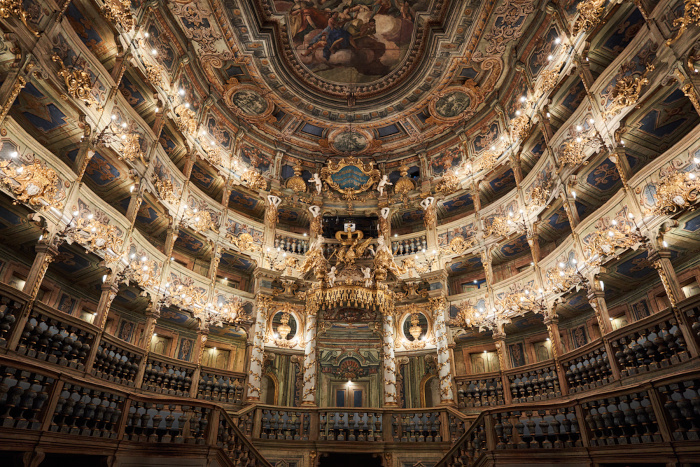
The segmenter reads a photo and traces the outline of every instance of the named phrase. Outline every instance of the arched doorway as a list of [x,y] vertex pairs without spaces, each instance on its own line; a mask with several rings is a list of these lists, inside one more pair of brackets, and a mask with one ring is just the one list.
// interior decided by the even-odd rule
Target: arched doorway
[[421,390],[421,403],[422,407],[435,407],[439,405],[441,400],[440,389],[440,379],[435,375],[430,375],[423,379]]
[[261,402],[265,404],[273,405],[277,405],[277,396],[278,388],[275,376],[269,373],[264,375],[261,382]]

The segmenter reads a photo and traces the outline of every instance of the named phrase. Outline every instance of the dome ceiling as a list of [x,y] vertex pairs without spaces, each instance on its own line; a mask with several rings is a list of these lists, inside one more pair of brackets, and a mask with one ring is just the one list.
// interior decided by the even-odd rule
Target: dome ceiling
[[375,155],[379,153],[400,155],[415,153],[415,146],[441,135],[456,136],[451,128],[465,125],[479,127],[477,116],[486,116],[495,98],[504,97],[497,89],[516,70],[504,67],[505,62],[515,63],[508,56],[532,21],[546,15],[534,15],[536,3],[529,0],[498,0],[490,3],[446,0],[329,0],[325,2],[256,0],[249,2],[234,0],[196,0],[192,2],[167,2],[167,6],[181,27],[211,88],[208,94],[230,113],[236,125],[250,127],[269,142],[282,141],[304,155],[326,156],[336,154]]

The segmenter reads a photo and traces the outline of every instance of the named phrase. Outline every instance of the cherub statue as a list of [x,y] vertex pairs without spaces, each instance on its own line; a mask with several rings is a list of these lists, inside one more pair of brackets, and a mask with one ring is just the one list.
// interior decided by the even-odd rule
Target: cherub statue
[[328,283],[330,287],[334,287],[334,284],[336,280],[336,267],[332,266],[330,270],[327,274]]
[[435,197],[428,197],[421,201],[420,205],[424,210],[424,223],[426,230],[434,229],[437,225],[437,216],[434,201]]
[[318,173],[314,173],[309,181],[315,184],[315,186],[317,194],[321,194],[322,186],[322,181]]
[[380,196],[383,196],[384,189],[386,185],[393,185],[393,183],[389,182],[389,176],[385,174],[379,182],[377,188],[378,191]]
[[361,270],[363,274],[364,282],[364,287],[368,288],[372,286],[371,271],[372,270],[368,267],[362,267]]

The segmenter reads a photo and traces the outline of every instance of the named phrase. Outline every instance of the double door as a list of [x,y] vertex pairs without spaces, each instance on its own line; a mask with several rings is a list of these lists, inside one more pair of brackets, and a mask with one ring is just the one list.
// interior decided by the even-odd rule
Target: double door
[[333,405],[336,407],[343,407],[352,408],[365,407],[367,402],[366,400],[367,394],[367,383],[352,383],[350,384],[344,383],[333,384]]

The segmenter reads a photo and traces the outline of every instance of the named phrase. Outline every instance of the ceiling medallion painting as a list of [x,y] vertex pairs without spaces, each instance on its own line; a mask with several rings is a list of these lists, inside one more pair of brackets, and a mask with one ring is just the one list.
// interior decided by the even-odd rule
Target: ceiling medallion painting
[[401,64],[416,37],[416,14],[430,11],[431,0],[408,0],[404,1],[382,0],[333,0],[316,3],[304,0],[290,1],[274,1],[274,10],[285,15],[281,21],[287,32],[289,42],[294,51],[295,59],[314,75],[330,83],[347,85],[370,83],[384,78]]
[[482,92],[476,83],[471,80],[467,80],[463,86],[451,86],[436,94],[429,103],[429,109],[431,116],[431,120],[437,120],[443,122],[452,122],[472,116],[478,106],[484,99]]
[[275,120],[271,115],[274,110],[274,106],[269,97],[260,92],[258,88],[254,86],[240,84],[235,78],[231,78],[228,82],[228,86],[223,97],[227,106],[239,116],[245,118],[253,120]]
[[338,154],[344,155],[349,154],[353,154],[357,155],[370,152],[378,147],[380,143],[374,140],[371,133],[369,131],[353,128],[346,129],[342,128],[333,131],[329,134],[328,139],[319,141],[319,145],[324,148],[327,148]]

